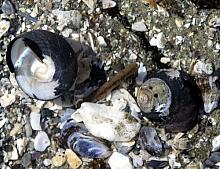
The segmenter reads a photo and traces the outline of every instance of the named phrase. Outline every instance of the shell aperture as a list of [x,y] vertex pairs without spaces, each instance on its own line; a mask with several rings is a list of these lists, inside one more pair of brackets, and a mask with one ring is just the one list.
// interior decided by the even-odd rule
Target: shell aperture
[[11,72],[15,72],[16,79],[21,89],[27,94],[31,97],[41,100],[49,100],[54,99],[58,97],[68,90],[73,84],[75,82],[78,69],[77,65],[76,54],[66,40],[62,37],[53,33],[47,31],[39,30],[34,30],[36,31],[27,32],[14,39],[9,45],[7,50],[6,57],[8,66]]

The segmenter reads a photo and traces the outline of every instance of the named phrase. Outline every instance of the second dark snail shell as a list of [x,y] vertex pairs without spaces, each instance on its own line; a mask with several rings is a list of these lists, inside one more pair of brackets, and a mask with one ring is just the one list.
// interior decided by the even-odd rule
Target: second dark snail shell
[[41,100],[50,100],[58,97],[68,90],[75,82],[78,70],[76,53],[73,50],[67,41],[61,36],[51,32],[43,30],[36,30],[28,32],[22,34],[9,43],[6,54],[6,60],[10,71],[15,74],[16,79],[21,89],[27,94],[31,97]]
[[191,77],[185,72],[172,69],[164,70],[152,73],[148,76],[142,86],[138,89],[137,100],[138,104],[143,112],[143,115],[153,121],[157,122],[163,126],[170,132],[184,132],[194,127],[198,120],[198,115],[201,108],[203,104],[200,90]]

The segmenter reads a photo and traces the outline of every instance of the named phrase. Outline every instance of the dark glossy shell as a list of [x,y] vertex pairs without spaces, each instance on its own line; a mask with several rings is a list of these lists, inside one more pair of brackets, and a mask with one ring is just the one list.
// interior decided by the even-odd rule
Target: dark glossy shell
[[83,124],[74,122],[73,120],[68,120],[64,125],[62,129],[61,130],[61,135],[63,140],[67,145],[70,148],[75,152],[81,156],[83,157],[92,158],[98,158],[103,159],[108,157],[111,155],[111,151],[110,150],[102,141],[97,138],[93,137],[88,131]]
[[[203,103],[200,90],[192,78],[185,72],[171,69],[167,70],[163,70],[155,73],[150,73],[146,79],[144,83],[140,88],[138,92],[137,99],[138,104],[143,112],[143,116],[145,116],[153,121],[159,122],[159,124],[163,126],[170,132],[184,132],[190,129],[197,123],[198,119],[198,114],[202,107]],[[146,103],[150,102],[149,106],[146,107]],[[156,80],[157,83],[155,83],[155,78]]]
[[[6,54],[6,60],[10,71],[15,74],[17,82],[23,91],[31,97],[36,98],[40,100],[50,100],[58,97],[68,90],[74,83],[76,79],[78,69],[77,62],[77,58],[76,54],[71,47],[67,41],[61,36],[51,32],[43,30],[36,30],[28,32],[22,34],[9,43]],[[44,60],[48,58],[52,60],[53,66],[55,67],[55,71],[52,76],[51,80],[43,81],[39,81],[33,74],[30,70],[33,65],[37,63],[44,63]],[[56,82],[57,86],[52,84]]]

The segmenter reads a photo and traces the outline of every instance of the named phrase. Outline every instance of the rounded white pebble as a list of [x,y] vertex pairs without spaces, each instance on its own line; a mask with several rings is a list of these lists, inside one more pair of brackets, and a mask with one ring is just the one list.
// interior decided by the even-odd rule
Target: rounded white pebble
[[46,132],[42,131],[39,131],[37,135],[34,140],[34,146],[35,150],[40,151],[44,151],[49,145],[50,147],[50,141]]
[[41,129],[40,120],[41,116],[40,113],[35,112],[31,112],[30,115],[30,123],[33,130],[43,130]]
[[212,148],[213,146],[212,151],[216,151],[220,149],[220,135],[216,136],[212,141]]
[[120,153],[116,152],[114,152],[109,159],[108,164],[110,165],[111,169],[132,169],[132,165],[129,159],[130,158]]
[[45,159],[43,162],[44,166],[46,166],[46,167],[51,165],[51,160],[49,159]]
[[137,31],[143,32],[147,31],[147,28],[144,22],[145,21],[137,21],[139,22],[134,22],[132,25],[132,30]]

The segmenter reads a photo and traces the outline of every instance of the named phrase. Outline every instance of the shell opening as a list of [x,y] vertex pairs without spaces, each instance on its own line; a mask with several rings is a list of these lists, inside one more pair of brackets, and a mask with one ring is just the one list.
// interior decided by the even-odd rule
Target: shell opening
[[[34,98],[37,98],[41,100],[48,100],[52,99],[56,97],[56,89],[59,85],[58,81],[54,81],[53,76],[54,78],[55,71],[56,71],[54,62],[50,56],[48,56],[44,55],[39,57],[25,42],[23,38],[19,38],[13,43],[11,51],[11,59],[12,63],[14,66],[16,74],[16,79],[18,83],[22,90],[30,96]],[[40,59],[43,57],[43,60]],[[46,91],[47,92],[42,92],[42,91]]]

